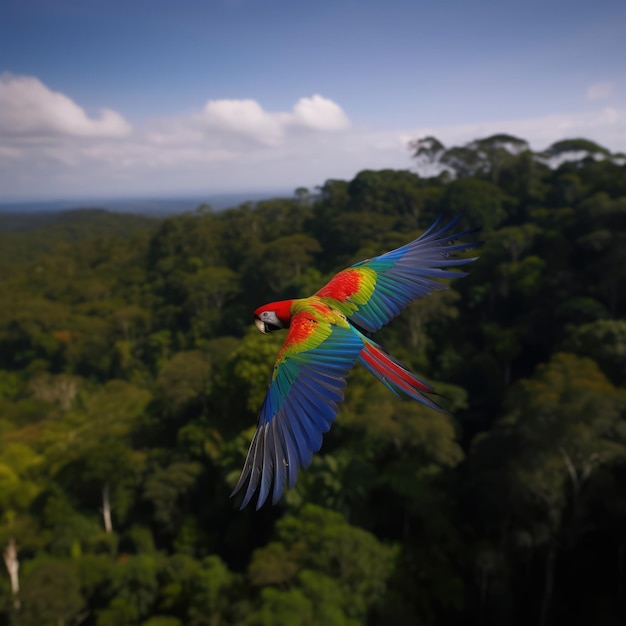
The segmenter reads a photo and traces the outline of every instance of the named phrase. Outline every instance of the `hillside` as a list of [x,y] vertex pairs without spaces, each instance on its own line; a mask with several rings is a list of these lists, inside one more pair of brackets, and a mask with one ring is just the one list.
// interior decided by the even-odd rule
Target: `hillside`
[[59,243],[84,243],[97,238],[108,237],[127,237],[138,231],[154,229],[157,223],[156,219],[133,214],[114,213],[103,209],[77,209],[72,211],[28,213],[0,213],[0,262],[15,262],[26,261],[54,249]]

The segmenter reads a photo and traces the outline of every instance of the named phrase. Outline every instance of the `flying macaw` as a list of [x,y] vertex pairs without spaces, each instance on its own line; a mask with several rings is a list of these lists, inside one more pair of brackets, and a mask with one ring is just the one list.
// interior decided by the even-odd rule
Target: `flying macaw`
[[361,262],[341,271],[311,297],[274,302],[260,307],[254,312],[254,320],[258,329],[265,334],[282,329],[288,329],[287,337],[277,357],[267,393],[259,414],[257,428],[250,445],[241,476],[231,495],[235,495],[247,484],[241,508],[248,504],[258,489],[257,510],[264,504],[272,487],[272,503],[278,503],[286,483],[291,488],[295,485],[299,468],[308,466],[314,453],[321,449],[323,433],[328,432],[336,416],[349,372],[357,361],[399,397],[409,397],[437,410],[443,410],[425,394],[435,392],[433,388],[413,374],[368,337],[395,317],[412,301],[448,287],[432,279],[464,277],[466,272],[450,272],[443,268],[468,264],[478,257],[457,259],[453,254],[477,247],[480,242],[458,243],[453,242],[475,231],[451,233],[461,216],[438,229],[440,218],[417,239],[397,249]]

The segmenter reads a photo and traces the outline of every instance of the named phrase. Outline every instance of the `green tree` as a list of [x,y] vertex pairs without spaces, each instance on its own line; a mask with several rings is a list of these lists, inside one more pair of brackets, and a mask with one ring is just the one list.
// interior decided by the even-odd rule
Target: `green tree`
[[212,377],[212,363],[205,353],[197,350],[176,353],[160,370],[156,382],[156,399],[161,401],[166,412],[174,415],[178,414],[188,406],[196,406],[205,407],[205,399],[210,390],[210,385]]
[[447,185],[440,204],[449,215],[463,214],[470,225],[476,227],[480,226],[485,232],[489,232],[498,226],[506,217],[505,204],[507,198],[497,186],[489,182],[473,178],[461,178]]
[[576,354],[589,357],[596,361],[605,374],[616,384],[622,384],[626,379],[626,320],[619,320],[601,319],[596,321],[573,328],[564,343],[564,348]]
[[[500,506],[494,500],[491,510],[500,513],[500,542],[508,535],[517,543],[517,547],[530,546],[541,554],[544,561],[543,598],[537,612],[541,623],[545,623],[553,600],[554,581],[559,550],[566,550],[577,544],[587,531],[586,522],[596,495],[597,484],[593,479],[607,469],[626,461],[626,432],[623,427],[623,416],[626,405],[624,396],[608,381],[591,360],[561,353],[539,367],[532,378],[519,381],[511,390],[508,400],[508,413],[493,432],[476,440],[472,461],[483,470],[484,490],[499,485],[493,496],[502,495]],[[485,471],[489,467],[494,474]]]
[[25,570],[23,587],[21,593],[21,605],[17,622],[21,626],[39,626],[43,624],[56,624],[69,626],[79,620],[84,619],[85,604],[80,592],[80,584],[76,564],[67,560],[44,558],[39,558],[29,562]]
[[[251,583],[256,586],[280,585],[301,592],[283,596],[266,590],[262,596],[262,613],[264,604],[280,603],[282,612],[291,606],[287,615],[301,623],[307,623],[316,615],[333,614],[344,619],[362,620],[384,597],[387,581],[392,570],[396,550],[382,545],[374,536],[363,530],[350,526],[341,515],[312,505],[306,505],[298,514],[286,516],[276,524],[276,540],[255,552],[248,570]],[[338,603],[335,607],[315,603],[329,600]],[[338,593],[328,593],[329,583],[334,585]],[[267,623],[253,620],[249,623]]]
[[[73,471],[69,471],[73,481],[83,485],[96,485],[96,492],[101,494],[100,502],[105,532],[112,532],[112,497],[116,502],[121,515],[128,506],[127,494],[132,482],[133,474],[139,470],[143,455],[134,453],[130,445],[129,438],[143,415],[151,398],[148,392],[121,381],[111,381],[84,400],[84,409],[68,412],[63,420],[50,424],[45,433],[46,457],[53,472],[66,472],[71,467]],[[75,472],[80,469],[78,482]]]
[[284,294],[286,289],[290,287],[297,287],[304,271],[312,261],[315,255],[321,251],[318,241],[309,235],[301,234],[296,234],[289,236],[281,237],[267,244],[260,250],[259,255],[255,262],[255,273],[262,284],[267,284],[273,293],[277,295]]
[[188,614],[189,618],[187,623],[191,626],[217,626],[230,622],[235,611],[235,600],[234,593],[238,579],[221,560],[218,556],[212,555],[205,558],[202,562],[193,583]]
[[19,609],[21,604],[20,593],[20,562],[19,553],[23,543],[37,543],[34,536],[34,525],[29,515],[29,509],[33,501],[39,494],[43,482],[42,469],[42,458],[27,446],[21,443],[11,443],[0,448],[0,546],[2,546],[3,558],[10,582],[13,608]]

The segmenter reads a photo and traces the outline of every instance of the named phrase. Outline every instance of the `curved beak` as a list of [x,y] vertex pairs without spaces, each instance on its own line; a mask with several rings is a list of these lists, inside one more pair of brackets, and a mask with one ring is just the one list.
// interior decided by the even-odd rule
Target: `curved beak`
[[255,318],[254,322],[259,331],[263,333],[264,334],[268,334],[269,330],[264,322],[258,318]]
[[273,331],[279,330],[283,328],[283,324],[282,323],[274,312],[265,312],[264,315],[265,319],[263,321],[259,316],[255,316],[254,320],[258,330],[264,334],[267,334]]

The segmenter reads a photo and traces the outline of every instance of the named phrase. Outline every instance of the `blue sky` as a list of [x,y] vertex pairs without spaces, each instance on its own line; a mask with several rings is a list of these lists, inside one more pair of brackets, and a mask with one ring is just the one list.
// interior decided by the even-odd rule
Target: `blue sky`
[[528,140],[538,150],[561,138],[584,136],[614,151],[626,151],[626,3],[614,1],[464,1],[344,0],[308,2],[293,0],[187,0],[173,1],[3,0],[0,4],[0,199],[141,195],[284,189],[321,184],[328,178],[349,178],[363,168],[411,168],[408,140],[432,133],[449,146],[497,132],[509,132]]

